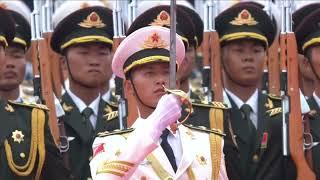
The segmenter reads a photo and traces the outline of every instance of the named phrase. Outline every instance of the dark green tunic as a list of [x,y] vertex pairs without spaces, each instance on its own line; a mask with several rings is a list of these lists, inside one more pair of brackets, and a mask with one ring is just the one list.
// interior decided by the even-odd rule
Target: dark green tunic
[[[8,165],[4,142],[7,140],[8,144],[11,146],[12,158],[16,165],[25,165],[29,157],[32,129],[31,131],[32,114],[32,110],[36,108],[46,111],[46,110],[38,105],[29,105],[17,103],[1,101],[0,102],[1,123],[0,130],[0,162],[1,160],[0,169],[0,179],[7,180],[29,180],[34,179],[38,165],[38,154],[33,170],[30,175],[26,176],[19,176],[12,171]],[[41,179],[50,180],[58,180],[69,179],[70,175],[68,170],[64,166],[60,153],[54,142],[49,129],[47,119],[47,115],[45,115],[44,137],[45,149],[45,161],[43,166],[41,175]],[[18,136],[13,133],[17,132]]]
[[229,98],[232,107],[230,110],[230,119],[224,123],[224,128],[227,135],[225,139],[224,150],[226,163],[227,173],[230,180],[241,180],[245,179],[252,180],[276,180],[289,179],[287,180],[295,179],[295,168],[290,158],[285,158],[282,154],[282,114],[279,108],[281,108],[281,99],[265,95],[259,92],[258,99],[258,124],[256,136],[255,138],[247,138],[247,131],[244,131],[245,128],[242,119],[242,113],[230,97]]
[[[307,101],[310,107],[310,109],[315,111],[316,113],[310,119],[310,125],[311,133],[313,137],[313,141],[316,142],[320,142],[320,109],[318,105],[313,97],[310,97]],[[314,170],[315,171],[317,178],[317,180],[320,180],[320,144],[314,147],[313,147],[312,151]]]
[[100,99],[97,121],[95,132],[90,134],[85,123],[83,123],[82,118],[83,118],[79,110],[76,105],[73,101],[68,93],[65,93],[62,97],[61,102],[63,109],[64,107],[65,115],[63,118],[67,137],[72,137],[72,140],[69,141],[69,145],[70,145],[68,153],[69,158],[69,162],[73,177],[78,180],[86,180],[91,177],[90,168],[89,164],[92,156],[92,145],[94,138],[99,132],[110,131],[120,128],[117,119],[117,108],[108,104],[108,103]]

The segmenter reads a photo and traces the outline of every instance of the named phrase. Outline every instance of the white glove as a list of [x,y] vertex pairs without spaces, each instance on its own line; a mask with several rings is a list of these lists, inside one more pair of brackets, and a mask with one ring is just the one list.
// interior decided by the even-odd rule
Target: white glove
[[155,110],[154,111],[146,120],[146,122],[150,131],[151,136],[154,141],[158,141],[161,135],[163,130],[170,125],[176,122],[181,116],[181,102],[179,98],[175,95],[171,94],[164,94],[160,99]]

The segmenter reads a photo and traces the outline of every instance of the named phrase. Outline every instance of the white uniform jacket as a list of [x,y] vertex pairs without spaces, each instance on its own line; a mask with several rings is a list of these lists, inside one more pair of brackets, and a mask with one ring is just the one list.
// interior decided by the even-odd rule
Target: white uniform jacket
[[[223,150],[223,137],[207,130],[195,130],[192,126],[191,128],[181,125],[176,133],[179,133],[182,149],[181,162],[177,165],[178,169],[175,173],[165,153],[158,142],[155,142],[144,133],[143,119],[139,119],[134,124],[135,130],[110,133],[103,134],[95,139],[93,146],[94,156],[90,163],[91,172],[93,179],[147,179],[153,180],[160,179],[177,179],[181,180],[194,179],[228,179],[226,173]],[[212,163],[213,158],[215,163]],[[209,140],[211,140],[211,145]]]

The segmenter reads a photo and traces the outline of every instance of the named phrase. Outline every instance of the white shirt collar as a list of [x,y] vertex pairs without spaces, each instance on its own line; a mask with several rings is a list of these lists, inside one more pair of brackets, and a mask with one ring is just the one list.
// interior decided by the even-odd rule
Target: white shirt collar
[[315,94],[317,93],[313,92],[313,96],[318,106],[320,107],[320,98]]
[[18,98],[14,100],[14,102],[19,103],[23,103],[24,102],[22,97],[20,95]]
[[234,94],[230,91],[227,89],[225,89],[226,91],[235,103],[239,109],[240,109],[243,104],[249,104],[252,109],[253,113],[257,113],[258,111],[258,89],[255,90],[255,91],[246,102],[244,102]]
[[109,89],[106,93],[101,96],[101,97],[105,102],[109,102],[111,94],[111,92]]
[[[78,97],[73,93],[69,90],[71,89],[66,89],[67,93],[69,94],[71,98],[74,102],[78,108],[80,112],[81,112],[87,107],[85,103]],[[94,115],[97,116],[98,114],[99,105],[100,101],[100,93],[99,96],[93,101],[92,101],[88,107],[90,107],[93,111]]]

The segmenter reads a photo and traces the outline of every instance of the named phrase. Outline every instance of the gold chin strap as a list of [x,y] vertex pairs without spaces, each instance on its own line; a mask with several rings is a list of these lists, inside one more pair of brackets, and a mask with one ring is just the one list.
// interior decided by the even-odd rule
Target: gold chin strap
[[165,92],[173,94],[179,97],[180,97],[180,99],[182,103],[187,105],[190,110],[184,119],[176,124],[172,124],[170,127],[173,132],[175,132],[177,130],[178,126],[182,124],[188,119],[190,115],[193,111],[192,104],[189,98],[188,94],[181,90],[176,89],[170,90],[172,89],[168,89],[163,85],[164,90]]
[[31,140],[29,156],[28,160],[25,165],[20,166],[15,163],[12,156],[12,152],[10,144],[9,144],[7,138],[4,143],[5,145],[5,151],[8,163],[8,165],[13,172],[19,176],[28,176],[34,170],[34,166],[37,158],[37,150],[38,152],[38,156],[39,156],[37,169],[35,178],[36,180],[40,179],[42,168],[44,164],[45,158],[45,154],[44,133],[45,119],[45,115],[44,111],[40,109],[35,108],[32,110],[31,135]]

